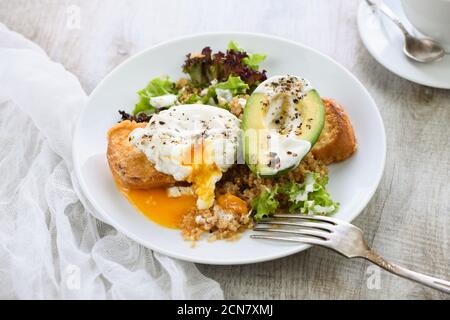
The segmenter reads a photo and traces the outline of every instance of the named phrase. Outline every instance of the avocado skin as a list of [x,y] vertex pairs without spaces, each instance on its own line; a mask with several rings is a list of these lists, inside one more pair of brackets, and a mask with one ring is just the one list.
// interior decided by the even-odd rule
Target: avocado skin
[[[302,133],[297,138],[311,142],[311,150],[319,138],[325,123],[325,108],[322,100],[317,91],[314,89],[308,92],[296,105],[303,119]],[[262,109],[262,102],[265,98],[265,94],[261,93],[254,93],[248,100],[244,112],[242,127],[245,133],[248,129],[265,129],[264,120],[265,113]],[[243,139],[244,153],[245,161],[250,170],[259,177],[264,178],[277,178],[296,168],[296,166],[284,169],[273,174],[264,174],[265,165],[258,164],[250,164],[250,145],[257,142],[249,140],[244,133]],[[310,128],[306,127],[305,121],[308,121]],[[307,119],[313,119],[310,123]]]
[[[319,138],[325,124],[325,108],[322,99],[318,93],[314,88],[306,94],[296,107],[304,110],[299,110],[305,120],[312,118],[313,125],[311,125],[311,129],[306,131],[301,136],[300,134],[298,138],[309,141],[311,144],[311,150]],[[305,130],[304,126],[302,130]]]

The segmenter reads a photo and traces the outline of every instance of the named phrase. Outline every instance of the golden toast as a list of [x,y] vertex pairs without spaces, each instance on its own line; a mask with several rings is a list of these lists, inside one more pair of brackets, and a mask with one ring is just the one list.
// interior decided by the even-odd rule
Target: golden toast
[[147,189],[161,187],[169,187],[175,185],[176,182],[174,178],[160,172],[155,169],[153,164],[149,161],[145,155],[131,144],[128,137],[134,129],[146,127],[146,123],[138,123],[127,120],[113,126],[108,132],[108,142],[107,157],[110,168],[116,180],[121,183],[124,187],[132,189]]
[[316,159],[321,161],[326,164],[330,164],[335,162],[344,160],[352,156],[357,149],[357,144],[353,128],[347,114],[341,106],[336,101],[329,99],[323,99],[326,114],[325,119],[325,125],[318,141],[312,149],[312,153]]

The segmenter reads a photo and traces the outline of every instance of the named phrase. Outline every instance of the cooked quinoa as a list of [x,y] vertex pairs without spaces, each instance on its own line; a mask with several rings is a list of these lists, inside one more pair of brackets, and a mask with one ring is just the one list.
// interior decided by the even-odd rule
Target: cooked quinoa
[[240,234],[247,229],[251,229],[253,226],[253,220],[248,211],[246,214],[240,215],[226,211],[217,205],[212,208],[204,210],[193,209],[184,216],[181,226],[182,234],[185,240],[199,240],[203,233],[209,233],[208,240],[212,241],[226,239],[231,240],[238,239]]

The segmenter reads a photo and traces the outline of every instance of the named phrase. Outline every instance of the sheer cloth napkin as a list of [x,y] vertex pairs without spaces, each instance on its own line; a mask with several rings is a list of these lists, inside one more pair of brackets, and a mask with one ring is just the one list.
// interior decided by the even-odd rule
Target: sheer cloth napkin
[[223,295],[218,283],[202,275],[194,264],[180,261],[152,252],[131,240],[100,219],[82,197],[73,174],[71,148],[72,134],[78,113],[86,102],[87,98],[76,77],[67,71],[60,65],[51,61],[41,48],[0,24],[0,298],[5,299],[222,299]]

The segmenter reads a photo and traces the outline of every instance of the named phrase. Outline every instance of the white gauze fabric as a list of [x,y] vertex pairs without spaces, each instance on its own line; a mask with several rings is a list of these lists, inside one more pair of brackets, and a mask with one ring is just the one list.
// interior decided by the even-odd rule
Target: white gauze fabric
[[71,142],[73,129],[78,113],[86,102],[86,96],[77,79],[60,65],[52,62],[38,46],[0,24],[0,299],[222,299],[223,295],[219,285],[214,281],[203,276],[192,263],[187,263],[163,256],[141,246],[98,219],[78,190],[72,170]]

